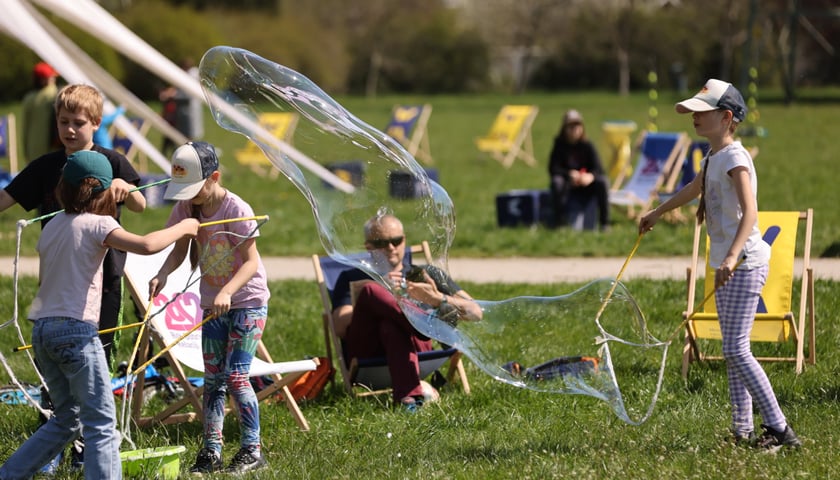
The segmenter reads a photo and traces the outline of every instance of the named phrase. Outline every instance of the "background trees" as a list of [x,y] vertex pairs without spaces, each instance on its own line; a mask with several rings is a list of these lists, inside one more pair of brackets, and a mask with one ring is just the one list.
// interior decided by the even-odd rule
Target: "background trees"
[[[198,61],[208,48],[222,44],[241,47],[302,72],[329,92],[374,95],[381,93],[450,93],[492,90],[519,93],[529,90],[606,89],[623,93],[647,87],[648,72],[657,72],[661,88],[694,89],[707,77],[726,78],[743,87],[750,67],[757,68],[761,85],[782,87],[788,100],[793,100],[796,86],[816,86],[840,84],[840,62],[836,61],[840,28],[840,17],[831,0],[706,0],[699,2],[676,0],[324,0],[313,2],[305,0],[101,0],[102,5],[158,50],[177,63],[188,57]],[[161,84],[141,68],[89,35],[55,19],[69,37],[84,47],[114,75],[142,98],[154,99]],[[11,38],[0,34],[0,101],[17,100],[29,87],[29,70],[38,58]]]

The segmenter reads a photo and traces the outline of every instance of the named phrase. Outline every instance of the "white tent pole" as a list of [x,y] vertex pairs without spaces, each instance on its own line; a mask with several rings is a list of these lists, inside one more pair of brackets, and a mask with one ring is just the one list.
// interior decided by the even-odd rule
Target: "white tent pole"
[[106,94],[117,102],[127,106],[128,110],[136,113],[145,120],[150,122],[157,130],[177,144],[186,143],[189,139],[171,125],[145,103],[127,89],[72,41],[42,15],[38,10],[31,6],[27,6],[29,12],[53,38],[57,40],[62,46]]
[[[22,4],[19,0],[5,0],[4,13],[0,18],[0,25],[20,42],[26,45],[42,58],[49,63],[67,80],[72,83],[95,85],[62,48],[42,27],[27,10],[31,6]],[[169,171],[169,162],[126,120],[126,127],[122,129],[131,140],[138,143],[138,146],[154,160],[158,163],[162,162],[162,168]]]
[[[79,27],[95,33],[103,41],[193,97],[205,100],[199,82],[153,48],[114,18],[100,6],[91,0],[76,0],[72,2],[61,0],[29,0],[59,15],[63,18]],[[290,145],[276,138],[257,122],[239,111],[235,107],[220,99],[213,102],[226,115],[284,153],[297,163],[341,191],[352,193],[356,188]]]

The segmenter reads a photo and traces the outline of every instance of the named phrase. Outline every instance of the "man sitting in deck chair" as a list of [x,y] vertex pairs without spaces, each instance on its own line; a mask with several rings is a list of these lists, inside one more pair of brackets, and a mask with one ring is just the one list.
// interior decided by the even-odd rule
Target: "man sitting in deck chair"
[[[412,412],[421,407],[426,397],[421,383],[417,353],[432,350],[432,341],[415,330],[388,289],[375,282],[362,270],[352,269],[342,273],[336,281],[332,302],[337,335],[344,340],[346,354],[349,358],[386,357],[392,382],[394,403]],[[414,268],[404,265],[405,247],[405,235],[401,221],[393,215],[377,215],[366,222],[364,227],[365,245],[371,255],[374,268],[382,272],[383,277],[404,287],[406,294],[414,299],[438,308],[443,304],[449,304],[453,316],[477,321],[483,316],[480,307],[445,272],[432,266]],[[433,390],[432,399],[438,395]]]

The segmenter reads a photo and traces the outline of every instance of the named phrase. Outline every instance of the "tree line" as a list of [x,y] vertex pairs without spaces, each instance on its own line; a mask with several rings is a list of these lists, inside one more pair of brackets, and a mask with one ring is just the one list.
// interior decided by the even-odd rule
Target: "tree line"
[[[706,0],[699,2],[680,0],[316,0],[101,0],[102,5],[134,32],[177,64],[189,59],[197,62],[205,51],[216,44],[243,48],[304,73],[328,92],[373,95],[384,93],[428,94],[500,91],[512,92],[590,89],[612,90],[623,94],[648,87],[649,73],[656,73],[662,88],[693,91],[708,77],[724,78],[743,87],[752,68],[761,86],[781,87],[792,101],[795,87],[840,84],[840,63],[835,60],[835,39],[840,38],[840,18],[834,13],[831,0]],[[90,35],[46,11],[42,13],[142,99],[155,99],[163,85],[141,67]],[[15,101],[29,88],[30,70],[38,58],[10,37],[0,35],[0,101]]]

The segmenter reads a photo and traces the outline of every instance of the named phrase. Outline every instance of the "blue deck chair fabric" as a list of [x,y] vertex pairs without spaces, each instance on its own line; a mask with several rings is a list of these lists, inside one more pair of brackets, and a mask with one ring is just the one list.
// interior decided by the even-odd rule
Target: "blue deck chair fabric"
[[[385,357],[354,359],[348,358],[344,355],[343,342],[335,333],[332,315],[332,306],[331,297],[340,274],[351,267],[328,256],[313,255],[313,262],[322,300],[324,325],[328,357],[333,361],[333,351],[344,381],[345,389],[352,395],[362,395],[369,393],[385,393],[390,391],[391,381]],[[420,365],[420,378],[427,378],[443,366],[447,361],[451,361],[450,368],[450,379],[455,369],[459,375],[461,383],[466,392],[470,391],[460,361],[460,351],[445,346],[440,349],[419,353],[418,357]],[[422,247],[407,247],[404,263],[408,266],[412,261],[412,250],[424,251]],[[356,386],[364,389],[363,393],[356,393]],[[358,259],[368,254],[364,252],[357,254]],[[423,261],[428,262],[429,256]]]
[[410,154],[419,160],[427,164],[434,164],[431,154],[427,124],[433,108],[428,104],[420,105],[394,105],[388,125],[385,128],[385,133],[392,137],[405,147]]
[[[685,159],[678,170],[675,166],[673,174],[662,191],[658,192],[658,201],[664,202],[691,182],[699,174],[702,167],[702,160],[711,148],[707,141],[692,141],[686,151]],[[692,204],[696,203],[696,199],[693,203]]]
[[17,148],[15,122],[14,114],[9,114],[0,116],[0,158],[9,158],[9,171],[13,174],[17,173],[18,169],[17,160]]
[[658,192],[665,182],[677,159],[682,159],[689,144],[689,139],[684,132],[645,132],[638,149],[639,153],[638,159],[631,178],[618,189],[610,192],[610,204],[628,207],[628,216],[634,217],[634,209],[638,208],[644,213],[657,197]]

